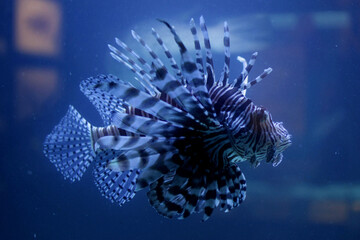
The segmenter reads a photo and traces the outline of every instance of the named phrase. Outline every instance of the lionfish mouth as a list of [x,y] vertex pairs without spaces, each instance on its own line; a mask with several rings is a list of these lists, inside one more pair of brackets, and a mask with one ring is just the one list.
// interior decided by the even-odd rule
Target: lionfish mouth
[[268,152],[266,162],[271,163],[272,163],[273,167],[277,167],[282,161],[283,157],[282,151],[283,153],[292,143],[290,137],[291,139],[291,135],[287,134],[284,136],[285,140],[280,139],[280,145],[279,143],[277,147],[276,145],[276,149],[277,150]]

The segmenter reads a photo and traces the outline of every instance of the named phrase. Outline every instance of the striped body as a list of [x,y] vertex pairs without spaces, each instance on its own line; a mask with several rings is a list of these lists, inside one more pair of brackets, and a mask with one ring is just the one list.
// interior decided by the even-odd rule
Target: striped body
[[44,147],[45,154],[64,176],[72,180],[79,180],[90,164],[94,162],[94,174],[96,184],[105,197],[121,205],[133,198],[137,191],[149,187],[148,197],[151,205],[161,214],[167,217],[185,218],[195,212],[204,211],[203,220],[206,220],[217,206],[226,212],[237,206],[246,198],[246,180],[238,165],[247,160],[254,166],[258,166],[261,161],[271,162],[275,167],[282,161],[282,153],[291,143],[290,136],[280,123],[273,122],[269,113],[263,108],[257,106],[245,96],[246,90],[266,77],[273,69],[265,69],[263,73],[252,81],[248,81],[248,75],[257,58],[257,53],[253,54],[248,64],[243,58],[237,57],[243,64],[243,70],[239,77],[230,82],[230,37],[228,24],[224,22],[224,51],[225,57],[223,70],[219,79],[215,78],[210,41],[204,19],[200,17],[200,26],[206,52],[205,63],[203,63],[200,44],[194,20],[190,20],[190,29],[193,37],[196,57],[194,61],[174,28],[167,22],[160,20],[169,28],[180,51],[181,65],[179,66],[158,33],[152,28],[152,33],[164,52],[171,66],[171,72],[167,69],[162,61],[138,34],[132,31],[133,38],[142,45],[150,55],[152,59],[151,65],[119,39],[115,40],[122,51],[113,46],[109,45],[112,57],[123,64],[135,74],[135,79],[141,87],[137,88],[129,83],[111,75],[102,75],[84,80],[80,86],[81,90],[95,106],[107,126],[103,127],[92,126],[71,106],[66,115],[45,140]]

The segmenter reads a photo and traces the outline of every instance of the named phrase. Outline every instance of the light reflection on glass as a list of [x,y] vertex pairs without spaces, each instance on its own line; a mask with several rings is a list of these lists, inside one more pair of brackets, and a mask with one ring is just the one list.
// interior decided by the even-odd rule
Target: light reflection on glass
[[16,4],[15,25],[15,45],[17,50],[22,53],[27,53],[40,55],[55,56],[60,52],[60,43],[61,11],[60,5],[53,1],[35,0],[17,0]]
[[55,69],[49,68],[20,68],[16,73],[16,119],[22,119],[27,118],[39,111],[44,103],[51,98],[51,96],[55,94],[59,84],[58,82],[59,80],[58,73]]
[[350,16],[347,12],[335,11],[325,11],[323,12],[317,12],[312,15],[314,22],[317,27],[326,29],[333,28],[346,28],[350,26],[351,20]]
[[318,223],[326,224],[333,223],[331,224],[344,222],[348,219],[349,211],[348,205],[343,201],[334,201],[326,200],[324,201],[315,201],[310,204],[309,209],[309,219],[311,222]]
[[360,200],[356,200],[358,201],[354,201],[352,205],[352,210],[355,212],[359,213],[360,211]]

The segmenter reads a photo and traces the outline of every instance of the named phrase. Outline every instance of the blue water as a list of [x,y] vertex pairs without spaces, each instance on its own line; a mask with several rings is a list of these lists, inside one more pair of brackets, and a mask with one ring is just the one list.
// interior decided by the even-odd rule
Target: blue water
[[[34,0],[26,7],[21,0],[0,2],[0,67],[1,73],[0,94],[1,98],[0,129],[1,158],[0,165],[0,239],[209,239],[360,239],[360,164],[359,157],[360,83],[360,7],[357,0],[337,1],[250,1],[246,0],[170,1],[159,0],[149,1],[48,1],[51,5],[42,5],[42,1]],[[134,29],[147,40],[153,41],[150,31],[152,26],[161,32],[166,43],[171,47],[173,40],[156,18],[166,19],[172,23],[184,38],[190,37],[190,31],[185,31],[192,16],[198,25],[198,19],[202,14],[206,19],[214,49],[215,72],[218,77],[222,69],[223,57],[221,46],[215,44],[222,39],[222,22],[228,20],[231,34],[231,77],[236,78],[242,68],[235,58],[239,55],[249,59],[253,51],[259,51],[259,56],[250,78],[254,78],[270,65],[275,70],[268,78],[248,91],[248,95],[256,104],[266,107],[272,114],[275,121],[282,121],[293,137],[293,145],[284,152],[284,160],[277,168],[262,163],[256,170],[246,163],[240,165],[247,179],[248,186],[247,199],[241,206],[226,214],[217,210],[207,222],[201,223],[201,214],[196,214],[185,220],[170,220],[158,215],[148,202],[145,190],[138,193],[134,199],[120,208],[101,196],[93,182],[91,170],[87,172],[80,182],[72,183],[63,180],[62,176],[42,153],[42,144],[45,137],[65,113],[69,104],[74,105],[85,118],[95,125],[101,125],[101,120],[96,111],[79,90],[80,81],[93,75],[113,73],[124,79],[131,79],[133,75],[109,56],[108,43],[114,44],[114,37],[118,37],[133,47],[137,46],[131,38],[130,30]],[[39,6],[39,10],[32,11],[31,6]],[[28,17],[28,21],[21,20],[23,16]]]

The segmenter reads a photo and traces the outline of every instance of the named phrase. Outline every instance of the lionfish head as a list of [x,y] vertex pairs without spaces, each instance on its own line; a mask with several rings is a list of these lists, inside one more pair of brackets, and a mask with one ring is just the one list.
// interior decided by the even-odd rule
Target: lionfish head
[[271,114],[267,110],[261,107],[256,112],[258,120],[257,123],[261,133],[263,135],[264,141],[258,143],[262,146],[257,146],[258,148],[255,154],[257,160],[259,161],[264,160],[268,163],[272,163],[274,167],[278,166],[281,163],[283,156],[282,152],[291,145],[291,136],[288,132],[284,127],[282,122],[273,122]]
[[267,157],[266,161],[272,163],[274,167],[278,166],[282,160],[283,156],[282,152],[291,145],[291,136],[288,132],[283,126],[283,122],[275,122],[274,124],[275,130],[277,133],[279,137],[277,138],[276,139],[274,146],[274,154],[272,158],[268,157]]
[[257,167],[261,161],[265,161],[268,163],[272,163],[274,167],[278,166],[282,160],[283,156],[282,152],[291,145],[291,136],[288,132],[283,126],[283,122],[273,122],[271,114],[263,107],[256,107],[251,116],[252,120],[252,126],[241,139],[239,139],[237,146],[238,149],[245,147],[244,155],[242,157],[244,161],[248,160],[253,166]]

